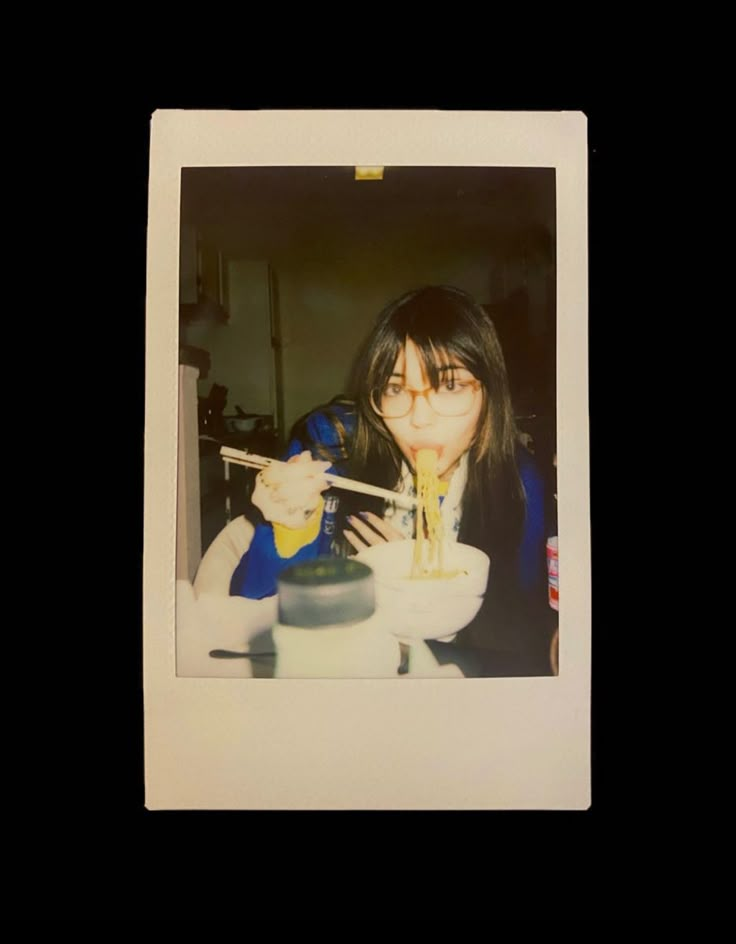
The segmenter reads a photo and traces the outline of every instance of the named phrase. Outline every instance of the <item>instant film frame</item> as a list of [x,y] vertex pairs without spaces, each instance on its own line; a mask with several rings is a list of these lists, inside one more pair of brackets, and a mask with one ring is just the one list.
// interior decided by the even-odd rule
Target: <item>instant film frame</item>
[[[146,806],[150,809],[346,808],[580,809],[590,804],[590,598],[587,377],[587,164],[585,116],[575,113],[301,112],[161,112],[152,118],[147,301],[144,634]],[[400,680],[295,680],[177,677],[174,621],[177,488],[179,245],[180,180],[182,167],[284,166],[346,166],[350,165],[552,167],[556,175],[558,513],[564,596],[560,611],[560,676],[547,678]]]

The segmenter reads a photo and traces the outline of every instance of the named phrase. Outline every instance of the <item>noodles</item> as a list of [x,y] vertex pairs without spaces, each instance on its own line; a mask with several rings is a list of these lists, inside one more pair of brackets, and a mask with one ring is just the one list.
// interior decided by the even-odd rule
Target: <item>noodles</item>
[[[416,515],[416,535],[411,575],[412,578],[430,577],[434,578],[455,576],[457,571],[445,573],[443,565],[443,531],[439,495],[439,479],[437,473],[437,453],[430,449],[421,449],[417,452],[416,463],[418,505]],[[425,539],[424,526],[426,518],[427,537]]]
[[[444,539],[440,503],[440,484],[437,472],[438,456],[433,449],[419,449],[416,458],[417,492],[418,503],[416,515],[416,534],[411,574],[412,579],[447,579],[468,573],[464,570],[455,570],[445,571],[443,563]],[[425,519],[427,532],[425,537]]]

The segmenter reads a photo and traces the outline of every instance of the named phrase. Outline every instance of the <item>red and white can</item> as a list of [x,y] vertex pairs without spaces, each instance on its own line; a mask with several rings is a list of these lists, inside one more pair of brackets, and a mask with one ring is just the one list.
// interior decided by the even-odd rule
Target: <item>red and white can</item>
[[548,599],[550,607],[555,610],[559,610],[559,581],[558,558],[558,536],[548,538],[546,545],[546,550],[548,581]]

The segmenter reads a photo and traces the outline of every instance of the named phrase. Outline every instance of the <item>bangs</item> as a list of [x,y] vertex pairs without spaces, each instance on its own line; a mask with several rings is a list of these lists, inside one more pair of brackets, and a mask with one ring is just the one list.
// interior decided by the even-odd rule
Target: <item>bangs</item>
[[409,340],[414,344],[428,383],[436,389],[447,374],[442,368],[454,367],[467,369],[488,390],[494,389],[494,378],[499,368],[503,370],[502,358],[491,320],[465,293],[450,287],[429,287],[404,296],[384,311],[366,348],[361,362],[363,373],[357,388],[358,395],[385,385],[393,372],[396,362]]
[[442,342],[438,342],[426,336],[414,337],[409,335],[406,340],[411,340],[415,346],[426,377],[431,386],[436,389],[443,379],[447,379],[451,372],[442,368],[455,368],[466,369],[477,376],[476,371],[470,361],[478,359],[469,357],[467,349],[455,340]]
[[436,389],[449,372],[443,368],[458,368],[468,370],[477,378],[485,382],[483,364],[479,361],[477,345],[464,338],[438,339],[429,336],[422,331],[400,337],[397,333],[386,339],[374,356],[370,371],[369,386],[374,388],[384,386],[391,376],[399,356],[404,351],[408,341],[413,342],[425,375],[429,384]]

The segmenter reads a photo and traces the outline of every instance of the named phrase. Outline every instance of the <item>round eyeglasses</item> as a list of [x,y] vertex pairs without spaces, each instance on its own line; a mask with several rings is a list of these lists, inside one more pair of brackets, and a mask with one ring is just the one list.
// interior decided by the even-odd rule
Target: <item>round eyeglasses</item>
[[446,380],[436,388],[430,386],[420,390],[414,390],[397,383],[387,383],[384,387],[375,389],[371,392],[370,399],[374,411],[381,417],[394,419],[403,417],[409,414],[413,408],[416,396],[424,396],[428,404],[438,415],[447,417],[460,416],[469,412],[472,408],[477,390],[481,387],[481,380]]

